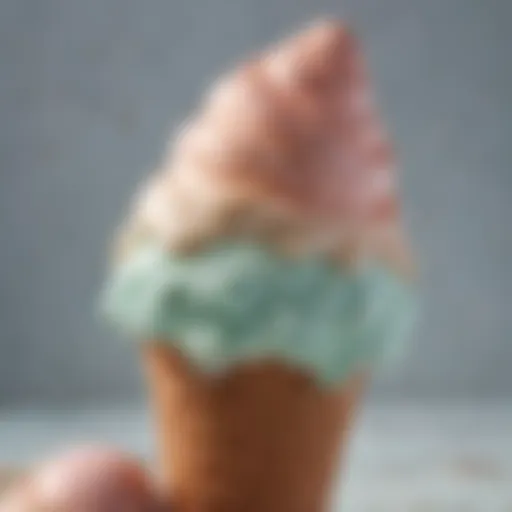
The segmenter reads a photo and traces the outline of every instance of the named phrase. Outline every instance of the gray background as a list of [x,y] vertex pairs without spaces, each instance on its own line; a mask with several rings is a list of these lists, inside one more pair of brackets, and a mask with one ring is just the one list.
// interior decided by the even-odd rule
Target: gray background
[[408,363],[380,386],[376,396],[396,399],[499,398],[512,394],[512,280],[508,264],[512,255],[512,239],[508,223],[512,213],[512,144],[510,140],[512,112],[512,70],[510,65],[512,4],[509,0],[208,0],[198,1],[144,0],[0,0],[0,374],[0,403],[54,403],[129,400],[142,396],[135,349],[130,350],[95,319],[93,304],[103,276],[106,243],[137,183],[159,158],[168,133],[185,115],[210,79],[244,55],[320,14],[344,15],[354,22],[364,40],[385,118],[402,153],[406,207],[421,262],[425,313]]

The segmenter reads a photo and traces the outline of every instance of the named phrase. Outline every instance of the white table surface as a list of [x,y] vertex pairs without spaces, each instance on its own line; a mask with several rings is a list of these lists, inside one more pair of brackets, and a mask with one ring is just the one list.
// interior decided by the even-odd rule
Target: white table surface
[[[356,427],[346,472],[337,489],[333,510],[356,512],[512,512],[512,405],[500,404],[453,404],[430,406],[394,405],[382,406],[368,406],[363,410]],[[51,410],[34,409],[0,410],[0,466],[26,466],[74,444],[91,442],[112,444],[150,460],[152,455],[150,418],[143,408],[117,406]]]

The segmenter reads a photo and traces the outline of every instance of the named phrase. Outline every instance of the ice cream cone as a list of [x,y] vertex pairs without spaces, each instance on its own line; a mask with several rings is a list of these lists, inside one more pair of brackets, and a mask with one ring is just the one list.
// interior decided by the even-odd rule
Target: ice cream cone
[[357,43],[343,24],[327,23],[310,28],[223,77],[206,96],[200,108],[186,124],[159,168],[137,198],[120,236],[119,257],[106,293],[105,310],[111,319],[139,339],[152,340],[142,347],[155,414],[164,490],[175,512],[320,512],[326,509],[333,476],[364,385],[371,370],[400,346],[414,316],[414,292],[410,280],[410,256],[401,224],[393,152],[378,117]]
[[366,380],[362,375],[357,375],[336,389],[323,389],[307,374],[277,362],[247,363],[219,376],[208,376],[197,370],[175,350],[156,342],[144,345],[143,353],[155,417],[164,491],[172,501],[172,510],[179,512],[249,511],[284,512],[319,512],[325,510],[329,499],[329,490],[338,466],[340,450],[353,422],[355,411]]

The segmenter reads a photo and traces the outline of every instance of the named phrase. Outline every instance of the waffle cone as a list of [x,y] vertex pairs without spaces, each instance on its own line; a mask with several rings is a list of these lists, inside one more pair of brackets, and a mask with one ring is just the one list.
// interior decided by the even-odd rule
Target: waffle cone
[[196,369],[174,350],[152,342],[144,348],[144,358],[155,415],[164,490],[171,500],[173,512],[264,512],[321,512],[327,508],[331,484],[336,472],[340,449],[353,420],[354,409],[361,395],[363,378],[355,378],[337,390],[322,389],[306,374],[278,363],[265,362],[242,365],[221,376],[208,376]]

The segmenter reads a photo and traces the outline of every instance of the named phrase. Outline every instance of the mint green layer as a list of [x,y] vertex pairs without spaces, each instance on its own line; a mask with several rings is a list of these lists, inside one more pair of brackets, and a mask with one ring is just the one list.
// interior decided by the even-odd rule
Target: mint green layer
[[222,246],[194,256],[172,256],[159,246],[149,246],[141,250],[113,274],[104,294],[103,309],[109,319],[138,339],[159,338],[178,348],[205,371],[217,372],[242,361],[275,358],[310,371],[322,382],[328,384],[340,382],[356,368],[371,365],[399,352],[413,322],[415,301],[412,287],[383,266],[369,266],[356,271],[341,271],[321,260],[313,258],[292,262],[260,247],[239,244]]

